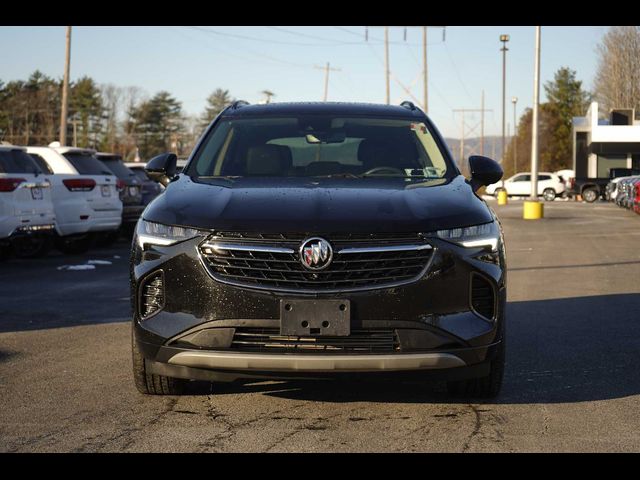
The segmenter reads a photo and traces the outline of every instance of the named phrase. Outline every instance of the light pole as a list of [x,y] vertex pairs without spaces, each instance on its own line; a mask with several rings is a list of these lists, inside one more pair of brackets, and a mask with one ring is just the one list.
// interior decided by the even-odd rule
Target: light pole
[[533,105],[532,128],[531,165],[531,195],[524,203],[523,219],[539,219],[543,217],[543,207],[542,203],[538,201],[538,157],[539,153],[538,128],[539,98],[540,74],[540,57],[541,27],[536,25],[535,53],[534,74],[534,94]]
[[516,106],[518,99],[517,97],[512,97],[513,109],[513,116],[514,134],[513,141],[514,163],[514,174],[517,173],[517,137],[518,131],[517,133],[516,112]]
[[503,53],[503,61],[502,84],[502,151],[501,156],[504,160],[505,148],[505,126],[506,92],[505,88],[506,80],[506,53],[508,49],[506,45],[510,38],[509,35],[504,34],[500,36],[500,40],[503,44],[501,50]]
[[67,124],[68,102],[69,79],[70,69],[71,30],[71,26],[66,26],[66,44],[65,67],[63,80],[61,112],[59,141],[61,146],[65,146],[67,141]]

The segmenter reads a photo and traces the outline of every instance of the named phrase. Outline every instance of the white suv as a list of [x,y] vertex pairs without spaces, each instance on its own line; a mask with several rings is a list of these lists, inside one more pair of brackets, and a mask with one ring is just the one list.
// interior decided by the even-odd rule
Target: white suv
[[117,188],[117,178],[94,155],[94,150],[71,147],[61,147],[55,142],[48,147],[27,147],[27,151],[46,173],[52,184],[52,195],[56,217],[56,230],[58,235],[56,246],[65,253],[79,253],[87,250],[91,244],[95,235],[107,235],[120,227],[123,207]]
[[[523,172],[515,175],[506,180],[495,183],[486,187],[486,194],[491,195],[497,195],[499,191],[506,190],[508,196],[529,196],[531,193],[531,174],[528,172]],[[547,172],[540,172],[538,175],[538,195],[543,197],[545,201],[553,201],[557,196],[562,194],[565,190],[565,186],[559,176],[555,174]]]
[[35,257],[45,255],[51,244],[51,235],[55,227],[55,219],[50,184],[30,156],[26,153],[24,148],[10,145],[0,145],[0,257],[6,254],[11,250],[19,257]]

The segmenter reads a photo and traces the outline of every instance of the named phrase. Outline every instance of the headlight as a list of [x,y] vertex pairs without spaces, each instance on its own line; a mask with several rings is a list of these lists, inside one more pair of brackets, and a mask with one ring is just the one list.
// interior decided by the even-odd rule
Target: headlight
[[467,248],[490,247],[493,252],[497,250],[500,237],[500,233],[499,228],[496,222],[493,222],[484,224],[467,227],[457,228],[446,230],[441,230],[427,234],[427,236],[434,236],[439,238],[459,245]]
[[140,219],[137,225],[136,230],[138,244],[142,247],[147,244],[166,246],[172,245],[201,235],[205,235],[208,233],[196,229],[178,226],[171,226],[147,221]]

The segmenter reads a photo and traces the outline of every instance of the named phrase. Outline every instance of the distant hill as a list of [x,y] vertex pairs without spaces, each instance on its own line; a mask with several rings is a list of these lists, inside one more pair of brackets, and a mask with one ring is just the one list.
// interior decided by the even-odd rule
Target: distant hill
[[[500,161],[502,156],[502,147],[501,136],[485,136],[484,143],[484,155]],[[469,156],[473,154],[481,155],[480,141],[480,137],[472,137],[464,140],[464,155],[465,163]],[[445,138],[455,160],[459,162],[460,152],[460,139],[449,138]],[[507,137],[507,146],[509,140]]]

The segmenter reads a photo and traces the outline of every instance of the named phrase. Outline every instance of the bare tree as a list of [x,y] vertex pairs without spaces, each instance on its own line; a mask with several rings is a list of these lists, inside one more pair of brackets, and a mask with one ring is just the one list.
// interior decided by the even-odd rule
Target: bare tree
[[635,108],[637,115],[640,111],[640,28],[636,26],[614,26],[609,29],[597,49],[599,59],[598,68],[594,82],[595,98],[604,107],[600,110],[605,114],[613,108]]
[[117,145],[117,140],[119,135],[118,128],[118,119],[120,112],[121,99],[123,94],[122,89],[112,84],[101,85],[101,93],[105,110],[105,116],[106,126],[102,143],[101,148],[111,152],[115,152]]

